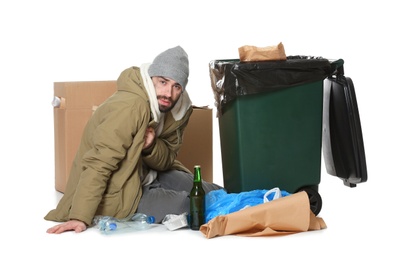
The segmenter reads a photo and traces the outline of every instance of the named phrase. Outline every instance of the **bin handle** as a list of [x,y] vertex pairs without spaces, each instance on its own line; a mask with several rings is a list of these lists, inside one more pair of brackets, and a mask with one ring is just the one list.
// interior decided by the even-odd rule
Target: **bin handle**
[[344,75],[344,69],[343,64],[344,66],[344,60],[342,59],[337,59],[339,60],[331,61],[330,66],[331,64],[331,75]]

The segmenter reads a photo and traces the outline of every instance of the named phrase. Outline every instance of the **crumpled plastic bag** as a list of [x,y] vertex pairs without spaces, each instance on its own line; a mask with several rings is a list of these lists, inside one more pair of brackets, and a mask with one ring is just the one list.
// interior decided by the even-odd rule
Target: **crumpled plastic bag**
[[207,193],[205,201],[206,205],[206,216],[205,220],[206,223],[215,217],[220,215],[224,215],[238,211],[248,207],[258,205],[262,203],[289,195],[289,193],[276,187],[270,190],[261,189],[236,193],[228,193],[222,189],[214,190]]
[[238,211],[230,214],[217,216],[207,223],[201,226],[200,230],[206,238],[213,238],[218,236],[231,235],[247,236],[251,237],[260,236],[269,236],[286,235],[301,232],[324,229],[327,227],[323,219],[314,215],[310,208],[310,203],[309,198],[306,192],[302,191],[287,196]]

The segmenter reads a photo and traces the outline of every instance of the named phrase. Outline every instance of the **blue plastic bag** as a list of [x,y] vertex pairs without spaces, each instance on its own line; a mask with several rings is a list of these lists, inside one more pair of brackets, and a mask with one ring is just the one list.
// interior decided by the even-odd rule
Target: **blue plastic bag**
[[220,215],[224,215],[238,211],[245,208],[261,204],[268,201],[281,197],[289,195],[288,192],[279,190],[278,188],[275,188],[271,190],[262,189],[237,193],[228,193],[222,189],[210,191],[210,192],[206,194],[206,223],[215,217]]

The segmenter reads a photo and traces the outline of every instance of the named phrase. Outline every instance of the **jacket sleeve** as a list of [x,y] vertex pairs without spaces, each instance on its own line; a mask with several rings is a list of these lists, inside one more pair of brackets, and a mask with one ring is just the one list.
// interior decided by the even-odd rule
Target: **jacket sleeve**
[[[134,145],[135,140],[140,140],[140,152],[143,142],[143,137],[135,138],[138,134],[143,136],[149,120],[148,113],[144,116],[140,115],[141,108],[134,104],[126,105],[121,104],[120,106],[112,107],[101,107],[102,113],[95,112],[94,116],[87,127],[89,128],[88,137],[81,142],[90,142],[86,145],[92,148],[85,152],[81,159],[82,169],[82,173],[72,201],[72,207],[70,211],[70,218],[84,220],[88,225],[97,210],[107,188],[121,190],[117,182],[111,182],[111,176],[119,167],[124,159],[128,154],[129,147]],[[116,178],[123,178],[118,175]],[[112,187],[113,184],[118,187]]]
[[[147,153],[144,153],[143,160],[148,167],[157,171],[164,171],[173,168],[174,162],[181,147],[183,142],[183,134],[186,127],[188,123],[190,116],[193,111],[193,107],[190,107],[182,119],[178,121],[170,120],[173,123],[169,124],[165,123],[165,125],[162,134],[157,137],[153,146],[149,149]],[[169,114],[166,116],[171,117],[171,115]]]

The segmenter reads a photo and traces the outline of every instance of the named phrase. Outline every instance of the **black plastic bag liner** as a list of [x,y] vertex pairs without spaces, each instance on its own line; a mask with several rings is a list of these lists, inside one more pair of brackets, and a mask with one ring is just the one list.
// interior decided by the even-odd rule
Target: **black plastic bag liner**
[[239,96],[254,94],[277,90],[282,88],[291,87],[318,81],[323,80],[334,71],[329,60],[319,57],[296,55],[298,56],[288,56],[286,61],[240,62],[240,59],[220,60],[215,60],[210,62],[210,71],[211,83],[218,112],[218,116],[222,115],[222,107]]

